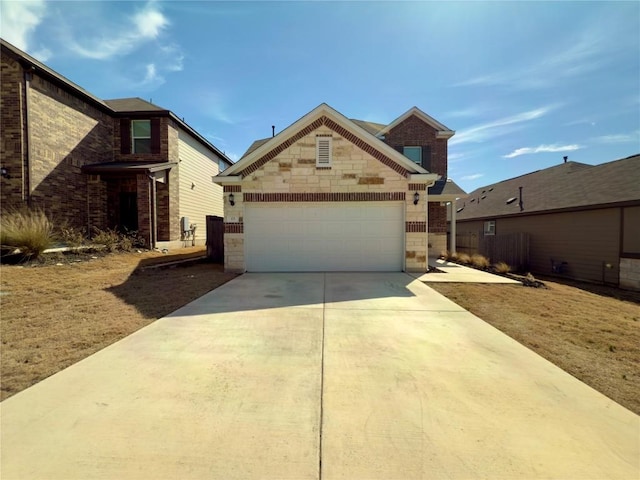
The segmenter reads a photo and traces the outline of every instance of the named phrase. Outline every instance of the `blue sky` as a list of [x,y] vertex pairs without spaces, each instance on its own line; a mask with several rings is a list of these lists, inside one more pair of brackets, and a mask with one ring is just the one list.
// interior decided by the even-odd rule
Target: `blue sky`
[[119,2],[1,1],[1,36],[100,98],[142,97],[176,113],[235,161],[255,139],[271,136],[271,124],[280,131],[324,101],[348,117],[388,124],[414,105],[457,132],[449,143],[449,176],[467,190],[561,163],[564,155],[575,161],[597,164],[640,153],[640,2],[187,2]]

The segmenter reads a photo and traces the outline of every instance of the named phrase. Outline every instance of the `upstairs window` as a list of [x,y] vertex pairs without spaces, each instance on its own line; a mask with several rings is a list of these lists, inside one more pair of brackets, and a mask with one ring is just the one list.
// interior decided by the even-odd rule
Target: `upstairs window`
[[224,160],[220,159],[218,159],[218,162],[219,172],[223,172],[227,167],[227,166]]
[[131,120],[132,153],[143,154],[151,153],[151,120]]
[[317,136],[316,139],[316,167],[331,167],[332,159],[332,137],[326,136]]
[[393,148],[401,153],[413,162],[421,166],[430,172],[432,171],[431,160],[431,148],[428,144],[423,146],[394,146]]
[[132,120],[128,118],[124,118],[120,120],[120,154],[158,154],[162,153],[161,143],[161,118],[156,118],[141,120]]
[[422,147],[416,146],[404,146],[403,149],[403,154],[412,161],[417,164],[422,165]]

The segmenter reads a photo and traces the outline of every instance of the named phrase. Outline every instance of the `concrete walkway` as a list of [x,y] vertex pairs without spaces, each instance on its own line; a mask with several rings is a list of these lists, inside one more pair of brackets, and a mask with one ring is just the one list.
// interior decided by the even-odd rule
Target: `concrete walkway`
[[1,403],[1,475],[3,480],[24,479],[401,479],[536,478],[637,479],[640,473],[640,418],[559,369],[407,274],[246,274],[117,343]]
[[502,284],[519,284],[520,282],[512,279],[464,266],[441,259],[437,258],[429,258],[429,266],[437,268],[441,272],[436,272],[417,274],[411,274],[416,278],[425,283],[479,283]]

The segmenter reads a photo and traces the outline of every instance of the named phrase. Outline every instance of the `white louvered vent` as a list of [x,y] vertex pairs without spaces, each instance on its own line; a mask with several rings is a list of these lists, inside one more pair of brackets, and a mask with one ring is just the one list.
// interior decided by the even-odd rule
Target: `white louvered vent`
[[316,138],[316,167],[330,167],[332,160],[332,137],[327,137],[321,136]]

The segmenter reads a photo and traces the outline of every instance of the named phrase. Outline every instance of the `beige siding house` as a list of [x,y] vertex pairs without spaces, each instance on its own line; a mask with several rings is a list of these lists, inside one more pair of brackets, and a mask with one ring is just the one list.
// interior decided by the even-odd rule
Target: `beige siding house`
[[[595,166],[572,162],[568,162],[519,177],[483,187],[471,192],[459,208],[457,225],[458,245],[464,244],[470,238],[480,239],[489,236],[506,238],[514,234],[526,234],[529,241],[528,269],[534,273],[562,276],[582,280],[617,285],[626,288],[640,290],[640,155]],[[493,257],[492,261],[505,260]]]
[[[417,109],[412,109],[385,132],[387,136],[399,135],[407,128],[413,129],[414,137],[404,139],[408,144],[426,152],[433,151],[433,156],[425,154],[424,163],[409,158],[374,134],[386,126],[350,120],[327,105],[322,104],[271,139],[256,141],[235,165],[219,175],[215,181],[224,186],[225,268],[232,271],[422,271],[426,269],[428,256],[446,244],[446,213],[441,205],[445,197],[428,195],[426,190],[446,175],[446,142],[455,133]],[[422,164],[431,166],[435,171],[428,171]]]
[[195,226],[195,244],[203,244],[205,239],[206,217],[211,215],[223,217],[223,199],[222,188],[213,182],[213,178],[221,172],[226,164],[214,153],[201,144],[198,140],[183,130],[179,130],[178,135],[179,150],[178,155],[180,167],[179,190],[180,202],[179,215],[181,219],[182,223]]
[[230,159],[172,112],[138,98],[101,100],[9,43],[0,40],[2,73],[0,114],[2,119],[0,159],[3,174],[0,180],[0,211],[23,206],[41,207],[57,222],[91,233],[98,229],[117,229],[121,231],[136,231],[149,247],[172,248],[191,245],[194,241],[188,225],[197,224],[196,243],[205,242],[205,215],[222,215],[222,188],[211,181],[219,172],[219,165],[232,165]]

